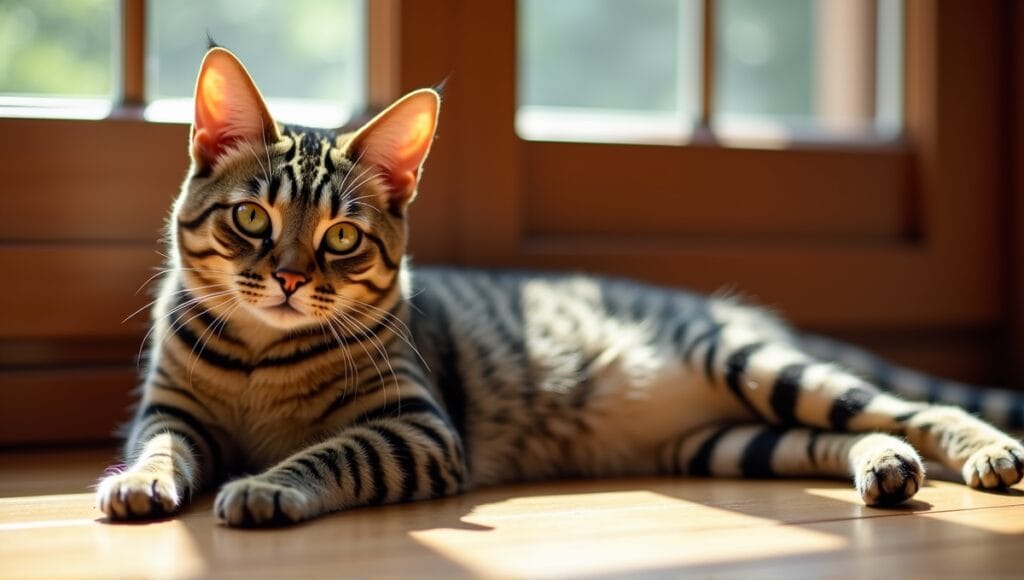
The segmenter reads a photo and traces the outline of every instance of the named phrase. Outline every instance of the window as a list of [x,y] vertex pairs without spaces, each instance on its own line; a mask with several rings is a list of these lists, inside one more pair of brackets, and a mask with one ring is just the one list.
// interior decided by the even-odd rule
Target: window
[[517,44],[519,49],[517,131],[521,137],[533,140],[660,143],[684,143],[702,131],[711,131],[720,142],[781,145],[794,140],[880,140],[899,135],[902,111],[902,0],[847,2],[840,0],[631,0],[520,0]]
[[146,120],[189,123],[192,115],[191,99],[196,73],[210,37],[238,54],[247,63],[271,110],[281,121],[327,127],[341,125],[366,106],[368,81],[367,52],[367,6],[365,0],[297,0],[289,3],[230,0],[185,0],[178,2],[131,0],[14,0],[0,4],[0,116],[56,117],[102,119],[120,104],[144,101]]
[[313,126],[338,127],[366,106],[366,27],[365,2],[358,0],[299,0],[288,2],[254,2],[243,0],[189,0],[172,2],[150,1],[147,5],[147,100],[146,119],[190,123],[192,111],[191,101],[198,64],[207,48],[206,34],[241,57],[262,92],[272,113],[281,121]]
[[636,2],[617,0],[524,0],[519,3],[518,44],[519,53],[517,131],[524,139],[611,142],[682,142],[700,116],[700,6],[698,0],[643,0]]
[[101,118],[109,114],[116,92],[115,47],[114,43],[117,6],[115,0],[8,0],[0,4],[0,116],[56,116],[86,118]]

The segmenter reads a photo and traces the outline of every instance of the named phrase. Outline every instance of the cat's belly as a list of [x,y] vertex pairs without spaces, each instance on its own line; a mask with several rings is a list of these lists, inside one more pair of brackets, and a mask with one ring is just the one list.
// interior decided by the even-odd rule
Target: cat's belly
[[[514,480],[534,480],[560,476],[605,476],[655,473],[661,448],[686,433],[707,425],[726,420],[738,420],[747,417],[746,411],[733,398],[724,396],[679,363],[672,361],[644,380],[614,375],[601,378],[593,386],[585,404],[536,404],[534,414],[523,421],[474,422],[470,436],[471,467],[475,486]],[[571,400],[576,393],[568,392],[546,396]]]

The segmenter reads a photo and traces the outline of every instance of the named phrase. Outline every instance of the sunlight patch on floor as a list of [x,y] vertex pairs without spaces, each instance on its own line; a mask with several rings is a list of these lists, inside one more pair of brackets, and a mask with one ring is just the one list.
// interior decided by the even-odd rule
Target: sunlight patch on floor
[[1019,507],[1009,507],[986,509],[986,518],[978,518],[976,512],[956,511],[942,512],[923,514],[927,518],[968,527],[982,531],[1008,535],[1019,535],[1024,534],[1024,510]]
[[45,504],[55,502],[79,501],[84,498],[93,498],[93,493],[76,493],[74,494],[59,494],[37,495],[25,495],[6,497],[0,498],[0,508],[9,508],[13,506],[23,505],[33,503]]
[[3,577],[37,577],[44,562],[47,577],[163,577],[167,576],[186,577],[200,575],[207,570],[206,562],[191,533],[182,521],[173,520],[141,525],[107,525],[92,519],[72,519],[14,523],[0,525],[0,560],[5,562],[0,568]]
[[852,488],[838,488],[834,487],[812,488],[808,487],[804,491],[808,494],[815,496],[850,504],[866,507],[863,501],[857,493]]
[[[463,518],[464,522],[494,530],[485,533],[447,528],[409,532],[414,539],[476,574],[506,576],[558,576],[621,572],[693,565],[701,565],[838,550],[847,546],[846,540],[840,537],[734,511],[700,504],[648,491],[622,491],[600,493],[535,496],[479,505]],[[766,542],[765,527],[772,530]]]
[[[1024,518],[1021,511],[1024,507],[1024,495],[1018,486],[1006,492],[985,492],[971,489],[959,483],[931,481],[909,502],[903,506],[883,509],[864,506],[857,494],[844,489],[828,488],[805,488],[806,493],[815,496],[863,506],[863,516],[886,516],[913,515],[994,533],[1012,535],[1024,534]],[[1007,498],[1016,498],[1020,505],[1007,505]],[[985,518],[979,518],[977,509],[984,510]],[[943,506],[955,506],[952,510]]]
[[79,518],[77,519],[47,520],[41,521],[27,521],[0,523],[0,532],[14,531],[47,528],[58,528],[88,525],[95,523],[95,519],[91,518]]

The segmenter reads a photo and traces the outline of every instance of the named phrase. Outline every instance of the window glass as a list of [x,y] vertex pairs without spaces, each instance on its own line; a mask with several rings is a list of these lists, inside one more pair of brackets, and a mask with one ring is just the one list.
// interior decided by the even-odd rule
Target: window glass
[[676,140],[689,131],[698,109],[699,4],[698,0],[520,0],[518,7],[518,133],[525,138],[587,140]]
[[714,78],[712,127],[723,136],[757,135],[844,137],[899,130],[902,64],[902,3],[897,0],[855,0],[716,0],[715,9]]
[[117,7],[115,0],[3,0],[0,4],[0,113],[7,116],[18,115],[103,117],[108,113],[115,90],[114,42],[116,26]]
[[199,65],[208,45],[207,35],[240,57],[267,100],[272,114],[279,120],[315,126],[339,126],[363,107],[366,100],[366,8],[363,0],[293,0],[286,2],[267,0],[150,0],[147,5],[148,33],[147,76],[148,118],[156,120],[187,121],[191,119],[191,100]]
[[690,135],[700,116],[702,68],[707,61],[710,81],[709,128],[725,144],[753,137],[753,142],[785,143],[792,139],[833,140],[887,137],[897,134],[902,124],[902,0],[714,0],[711,4],[710,56],[703,57],[703,3],[696,0],[518,0],[518,100],[516,132],[525,139],[612,142],[681,143]]

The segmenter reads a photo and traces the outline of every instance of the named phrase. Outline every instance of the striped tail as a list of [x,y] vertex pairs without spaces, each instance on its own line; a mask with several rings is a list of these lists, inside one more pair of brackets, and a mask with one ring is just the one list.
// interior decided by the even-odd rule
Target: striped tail
[[810,354],[822,360],[835,362],[876,384],[881,388],[909,400],[958,406],[1001,428],[1017,431],[1024,431],[1024,392],[1011,390],[978,386],[940,378],[891,363],[861,348],[833,339],[816,335],[801,335],[801,347]]

